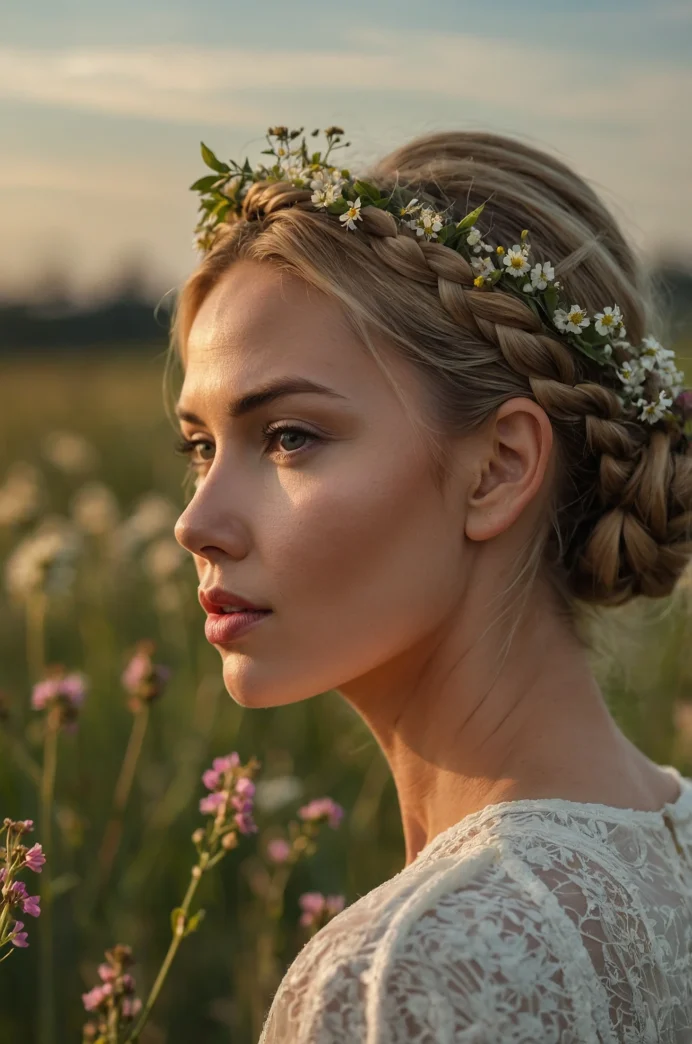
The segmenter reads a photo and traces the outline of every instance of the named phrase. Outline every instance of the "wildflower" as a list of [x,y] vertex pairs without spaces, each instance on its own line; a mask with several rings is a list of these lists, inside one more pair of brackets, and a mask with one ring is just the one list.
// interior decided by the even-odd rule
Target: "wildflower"
[[530,268],[525,252],[519,244],[515,244],[512,248],[507,251],[506,256],[503,257],[503,264],[507,267],[509,274],[516,278],[525,274]]
[[602,335],[610,335],[622,329],[624,331],[622,324],[623,317],[618,305],[604,307],[603,311],[595,314],[594,319],[595,330]]
[[73,497],[71,503],[71,515],[74,522],[82,531],[93,536],[101,536],[113,530],[119,521],[120,512],[117,500],[113,491],[102,482],[94,481],[83,485]]
[[85,698],[87,690],[87,680],[81,672],[66,673],[62,665],[54,665],[48,668],[46,677],[33,686],[31,700],[33,709],[39,711],[56,712],[58,727],[64,727],[71,731],[75,730],[79,710]]
[[24,461],[16,461],[8,470],[4,484],[0,489],[0,526],[14,526],[30,521],[38,514],[45,501],[45,495],[39,470],[33,465]]
[[480,276],[485,276],[496,270],[491,257],[476,257],[471,260],[471,268]]
[[429,240],[437,238],[437,234],[443,226],[442,215],[436,212],[430,207],[422,207],[416,219],[410,223],[410,227],[415,229],[417,236],[423,236]]
[[351,204],[346,212],[340,215],[339,219],[343,224],[344,222],[347,229],[355,230],[356,226],[355,222],[363,219],[360,213],[361,203],[360,195],[358,198]]
[[298,810],[298,816],[305,821],[314,822],[319,822],[326,818],[329,825],[334,829],[338,827],[344,813],[344,809],[329,797],[323,798],[315,799]]
[[161,695],[172,673],[169,667],[159,664],[153,664],[152,657],[156,645],[150,640],[146,639],[138,643],[137,650],[128,663],[121,676],[123,686],[131,695],[130,708],[136,711],[143,703],[152,701]]
[[340,172],[335,169],[321,168],[310,181],[310,186],[313,190],[312,201],[318,208],[327,206],[335,201],[341,194],[342,187],[345,182]]
[[546,289],[549,283],[553,281],[555,273],[552,265],[548,261],[542,264],[538,263],[531,269],[530,276],[531,282],[534,288],[541,290]]
[[315,190],[310,199],[317,208],[325,208],[334,203],[341,193],[334,185],[327,184],[322,188]]
[[648,401],[641,397],[635,404],[637,408],[641,407],[641,411],[638,416],[640,420],[645,421],[652,424],[663,418],[672,404],[672,398],[666,395],[665,390],[661,389],[657,400]]
[[216,791],[200,799],[199,807],[201,814],[210,814],[215,813],[220,807],[224,805],[228,798],[226,791]]
[[41,590],[49,594],[65,594],[72,585],[76,574],[75,563],[82,546],[82,538],[70,521],[60,516],[53,515],[45,517],[37,528],[16,547],[6,561],[5,570],[6,585],[10,595],[18,601],[26,601]]
[[[252,780],[245,776],[240,776],[233,781],[234,770],[239,767],[238,753],[234,752],[229,755],[214,759],[212,767],[204,772],[202,778],[203,784],[212,792],[200,800],[199,807],[202,814],[213,814],[220,829],[232,829],[244,834],[256,833],[257,829],[252,817],[255,786]],[[232,811],[232,820],[227,819]]]
[[651,371],[664,365],[675,358],[675,354],[672,350],[664,348],[653,336],[648,336],[643,338],[642,344],[645,346],[640,351],[639,360],[644,369]]
[[480,243],[482,239],[482,235],[480,231],[476,226],[472,226],[466,238],[466,241],[469,246],[474,247]]
[[46,861],[41,844],[36,843],[26,852],[23,865],[35,872],[40,873]]
[[582,328],[587,328],[590,324],[590,320],[587,316],[586,311],[577,305],[572,305],[569,311],[565,311],[557,308],[553,315],[553,322],[557,329],[563,332],[567,332],[580,333]]
[[505,253],[505,249],[503,246],[499,245],[496,248],[496,252],[499,256],[503,256]]
[[[418,202],[418,198],[413,198],[411,201],[399,210],[399,216],[403,217],[414,214],[422,208],[422,204]],[[411,228],[415,227],[416,221],[413,219],[405,223]]]
[[15,946],[21,948],[25,948],[29,946],[27,932],[22,931],[24,924],[20,920],[15,920],[13,926],[13,933],[10,937],[9,941]]
[[322,920],[327,920],[343,910],[345,905],[345,897],[341,895],[332,895],[326,896],[319,892],[307,892],[298,897],[302,912],[299,923],[303,926],[310,927]]
[[615,371],[625,387],[624,390],[630,394],[639,394],[642,390],[645,372],[638,363],[630,359],[626,359]]
[[42,442],[42,450],[44,457],[58,469],[69,475],[76,475],[93,470],[99,464],[99,455],[95,447],[85,438],[76,432],[57,430],[49,433]]
[[291,852],[291,845],[284,839],[272,839],[267,846],[267,853],[270,860],[275,863],[280,864],[285,863],[289,857]]
[[242,176],[237,174],[228,177],[227,179],[218,189],[219,193],[233,200],[242,181]]

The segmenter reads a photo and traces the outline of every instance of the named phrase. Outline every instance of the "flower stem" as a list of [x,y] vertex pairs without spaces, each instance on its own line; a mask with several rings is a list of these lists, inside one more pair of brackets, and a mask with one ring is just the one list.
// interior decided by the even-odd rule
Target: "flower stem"
[[97,896],[107,883],[118,848],[122,832],[124,812],[134,779],[139,758],[141,753],[149,719],[149,705],[144,703],[134,715],[129,739],[114,792],[112,814],[105,831],[97,862],[100,868],[99,880],[96,888]]
[[41,837],[46,860],[41,877],[41,917],[39,922],[40,936],[39,995],[38,1011],[39,1025],[38,1044],[53,1044],[55,1037],[53,941],[52,894],[51,875],[53,851],[52,840],[52,828],[53,806],[57,759],[59,724],[59,711],[56,706],[45,718],[45,730],[43,768],[40,791]]
[[191,879],[180,908],[172,939],[165,957],[145,1004],[134,1027],[123,1044],[134,1044],[147,1021],[159,994],[171,965],[184,936],[189,908],[209,860],[209,852],[203,851],[200,855],[199,862],[192,870]]

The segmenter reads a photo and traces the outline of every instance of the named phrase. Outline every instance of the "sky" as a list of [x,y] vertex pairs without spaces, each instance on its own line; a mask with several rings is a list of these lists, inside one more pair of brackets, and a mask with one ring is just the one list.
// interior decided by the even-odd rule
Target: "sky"
[[633,245],[648,256],[692,258],[692,2],[683,0],[495,0],[491,5],[457,0],[355,0],[338,4],[299,0],[148,0],[31,0],[0,0],[0,279],[0,297],[27,292],[37,297],[58,271],[66,271],[74,295],[107,294],[123,267],[138,259],[155,293],[177,285],[197,263],[192,241],[198,199],[188,186],[205,172],[198,149],[202,139],[223,158],[260,160],[267,126],[343,127],[352,146],[340,154],[352,171],[415,136],[432,131],[482,129],[517,137],[562,158],[589,181],[613,212]]

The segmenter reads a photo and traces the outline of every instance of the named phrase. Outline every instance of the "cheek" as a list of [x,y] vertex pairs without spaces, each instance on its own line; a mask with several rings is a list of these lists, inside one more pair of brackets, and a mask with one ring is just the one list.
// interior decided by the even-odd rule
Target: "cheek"
[[261,567],[273,594],[276,614],[257,649],[256,670],[281,668],[284,683],[297,685],[301,698],[332,689],[400,652],[445,615],[458,592],[462,526],[454,524],[432,484],[425,462],[397,454],[395,459],[363,460],[314,478],[294,497],[284,497],[267,516],[267,524],[256,533]]

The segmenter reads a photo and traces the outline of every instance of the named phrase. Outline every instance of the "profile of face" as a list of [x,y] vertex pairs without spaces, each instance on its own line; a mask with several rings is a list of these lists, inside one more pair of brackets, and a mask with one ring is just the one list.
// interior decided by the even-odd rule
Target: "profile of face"
[[[469,488],[478,478],[472,437],[463,441],[458,478],[441,493],[434,483],[430,452],[386,376],[348,324],[337,302],[299,279],[268,264],[245,260],[235,262],[204,300],[192,326],[187,345],[184,380],[178,403],[183,436],[200,444],[193,461],[197,477],[194,495],[176,523],[176,538],[193,556],[201,588],[221,587],[272,611],[257,625],[220,646],[225,687],[237,703],[249,707],[281,706],[373,677],[440,630],[465,593],[464,577],[473,546],[464,536]],[[308,380],[332,392],[303,391],[277,397],[233,417],[230,404],[287,377]],[[411,403],[422,403],[420,381],[410,366],[392,353],[388,360]]]

